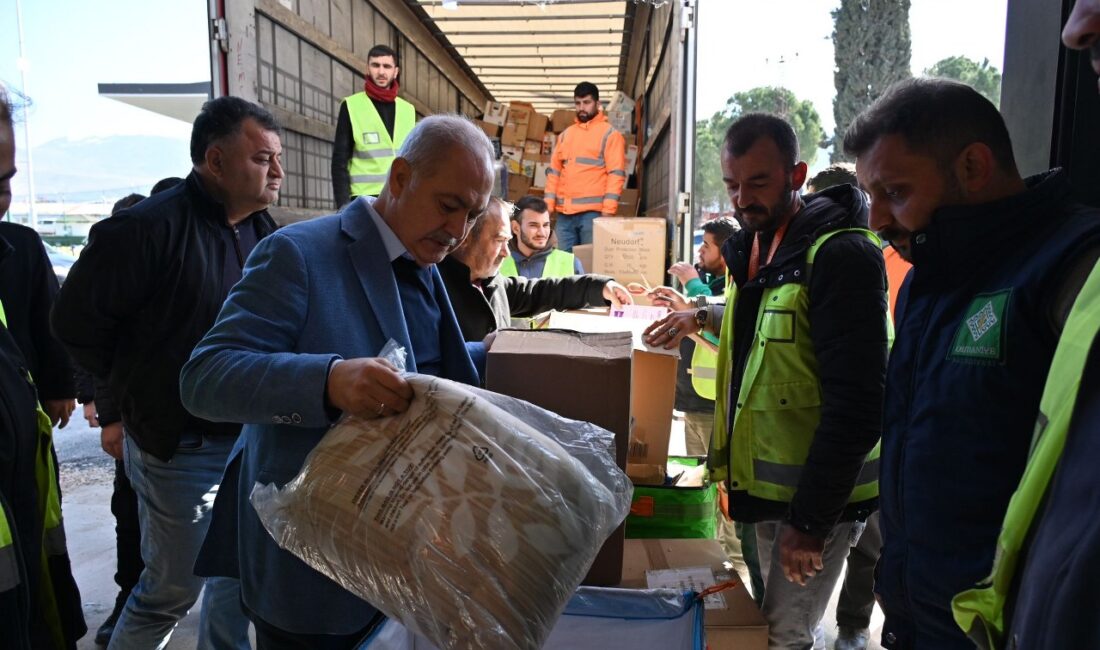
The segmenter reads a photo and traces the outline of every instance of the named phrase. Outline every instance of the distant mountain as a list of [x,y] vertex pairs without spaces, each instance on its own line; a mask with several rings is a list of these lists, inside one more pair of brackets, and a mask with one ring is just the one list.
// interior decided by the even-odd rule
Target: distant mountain
[[[155,136],[126,135],[122,136],[51,140],[33,149],[35,192],[40,200],[90,201],[102,198],[112,200],[132,192],[146,194],[154,183],[164,177],[175,176],[183,177],[190,171],[189,142],[184,139]],[[22,177],[25,165],[22,152],[18,152],[21,171],[12,184],[18,201],[27,191],[26,179]]]

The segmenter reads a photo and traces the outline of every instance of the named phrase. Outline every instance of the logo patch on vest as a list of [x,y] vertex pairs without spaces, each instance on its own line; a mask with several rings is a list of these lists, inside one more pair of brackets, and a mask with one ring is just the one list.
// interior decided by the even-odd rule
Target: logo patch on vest
[[957,331],[948,358],[955,361],[974,363],[1004,363],[1004,344],[1006,329],[1005,316],[1011,293],[1010,289],[1001,292],[979,295],[971,302]]
[[380,144],[380,135],[376,132],[363,132],[363,139],[366,144]]

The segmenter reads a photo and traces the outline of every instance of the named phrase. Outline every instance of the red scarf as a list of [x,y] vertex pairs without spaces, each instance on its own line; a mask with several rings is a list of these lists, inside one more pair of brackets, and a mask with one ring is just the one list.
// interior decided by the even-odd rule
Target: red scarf
[[396,79],[392,82],[388,88],[383,88],[379,86],[368,76],[364,85],[364,90],[371,99],[378,101],[393,103],[397,96],[399,83]]

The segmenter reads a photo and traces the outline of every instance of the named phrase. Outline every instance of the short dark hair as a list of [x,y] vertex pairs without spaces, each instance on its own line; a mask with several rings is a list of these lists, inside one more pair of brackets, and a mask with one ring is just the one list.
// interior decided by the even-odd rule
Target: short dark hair
[[389,56],[393,58],[394,64],[395,66],[399,67],[399,58],[397,52],[392,48],[386,45],[380,45],[375,45],[368,51],[367,58],[368,59],[376,57]]
[[144,195],[136,193],[132,193],[116,201],[113,206],[110,214],[113,215],[126,208],[133,206],[146,198]]
[[525,196],[514,204],[514,208],[511,217],[512,221],[521,222],[521,215],[524,210],[531,210],[536,213],[548,212],[548,205],[542,198],[535,196]]
[[574,98],[592,97],[594,100],[599,101],[599,88],[594,84],[587,81],[582,81],[575,87],[574,94]]
[[150,196],[158,194],[179,184],[184,179],[177,177],[167,177],[160,180],[150,189]]
[[732,157],[743,156],[761,137],[767,137],[775,143],[789,167],[794,167],[799,158],[799,149],[797,137],[794,130],[788,122],[778,116],[762,113],[748,113],[736,120],[727,130],[724,143],[724,150]]
[[1003,171],[1016,173],[1016,165],[1010,137],[1003,118],[992,102],[968,85],[951,80],[934,78],[915,78],[896,83],[868,108],[855,118],[844,136],[844,150],[850,155],[858,157],[868,151],[882,138],[889,135],[900,135],[912,151],[931,157],[943,167],[952,164],[961,151],[973,143],[980,142],[988,146]]
[[855,166],[851,163],[845,162],[842,162],[831,165],[818,173],[807,183],[812,187],[814,192],[817,192],[830,187],[843,184],[858,185],[857,177],[855,171]]
[[0,83],[0,125],[13,126],[13,116],[14,110],[12,102],[5,86]]
[[729,217],[719,217],[702,224],[702,230],[706,233],[712,235],[717,245],[721,247],[725,242],[728,239],[740,229],[739,224],[733,219]]
[[207,149],[215,142],[239,132],[242,124],[247,119],[253,119],[265,130],[281,134],[280,127],[271,113],[258,105],[235,96],[224,96],[205,102],[194,122],[190,145],[190,153],[192,162],[197,165],[203,162]]

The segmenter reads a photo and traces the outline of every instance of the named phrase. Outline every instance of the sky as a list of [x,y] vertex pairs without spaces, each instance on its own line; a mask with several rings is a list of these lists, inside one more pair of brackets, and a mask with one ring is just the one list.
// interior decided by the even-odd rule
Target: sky
[[[186,139],[190,133],[188,124],[97,96],[97,83],[173,82],[182,83],[209,80],[206,0],[22,0],[27,76],[26,91],[33,101],[27,112],[30,141],[36,146],[57,138],[82,138],[129,134],[153,134]],[[782,85],[815,104],[828,133],[832,131],[833,62],[831,11],[840,0],[699,0],[697,118],[705,118],[724,107],[727,98],[735,92],[763,85]],[[912,0],[911,16],[913,68],[916,73],[945,57],[960,53],[1002,68],[1006,0]],[[0,81],[22,90],[15,0],[0,0]],[[18,165],[24,163],[24,130],[17,128]]]

